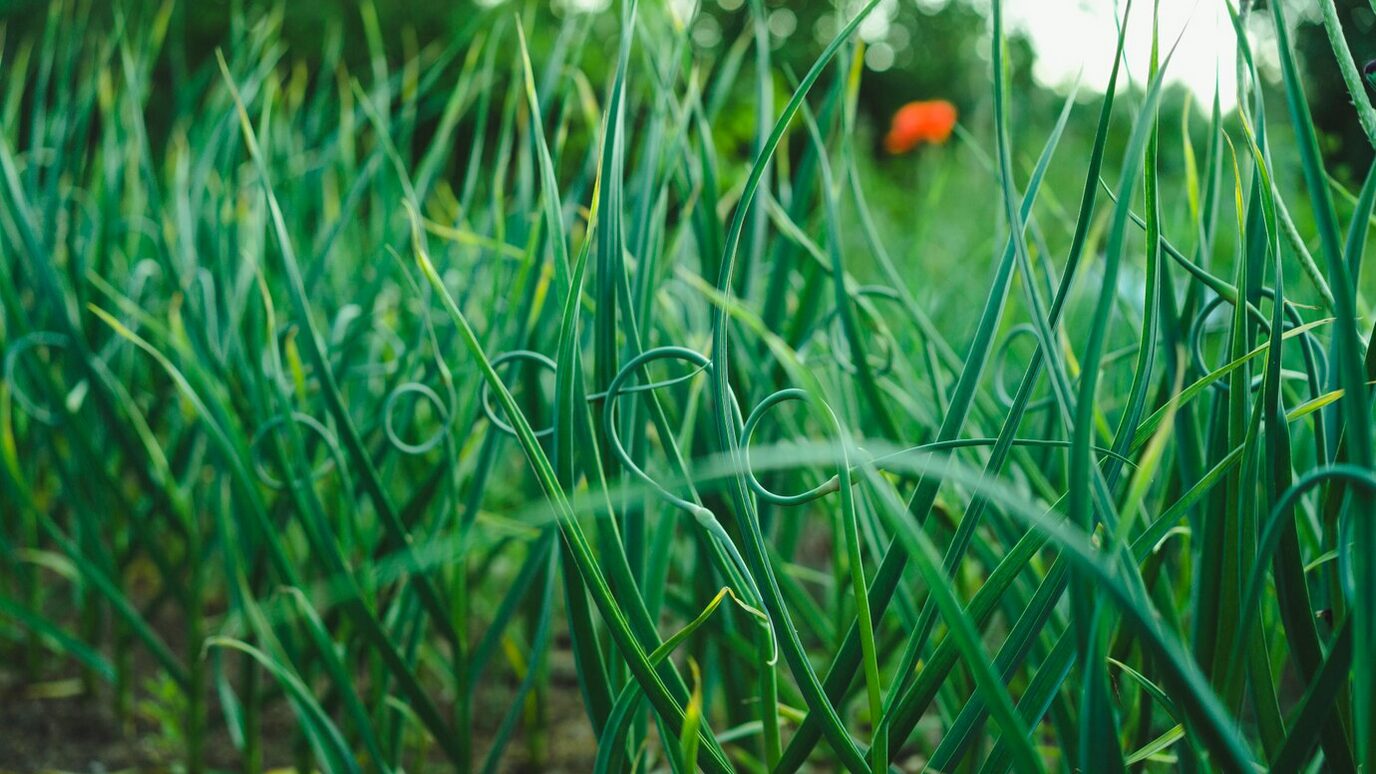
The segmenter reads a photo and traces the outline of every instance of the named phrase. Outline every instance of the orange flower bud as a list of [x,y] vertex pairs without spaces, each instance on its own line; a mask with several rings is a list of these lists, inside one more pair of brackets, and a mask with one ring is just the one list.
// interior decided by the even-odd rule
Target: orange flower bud
[[957,120],[956,106],[946,100],[909,101],[894,114],[890,130],[885,138],[884,145],[887,151],[892,154],[906,153],[923,143],[943,144],[947,141]]

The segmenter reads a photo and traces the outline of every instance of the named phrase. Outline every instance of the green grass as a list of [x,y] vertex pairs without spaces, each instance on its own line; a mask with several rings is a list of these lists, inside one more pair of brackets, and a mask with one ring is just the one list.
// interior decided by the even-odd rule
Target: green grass
[[[853,37],[869,2],[802,73],[773,66],[763,1],[745,4],[742,38],[707,57],[667,9],[624,0],[602,18],[497,7],[441,42],[389,50],[371,4],[361,14],[368,68],[349,70],[340,37],[304,61],[287,53],[280,12],[235,16],[218,53],[190,66],[169,42],[175,5],[102,17],[83,3],[51,2],[41,36],[6,40],[0,108],[0,506],[0,657],[23,684],[80,674],[84,701],[108,703],[118,719],[169,739],[168,758],[194,774],[217,762],[251,772],[289,764],[326,771],[502,770],[517,761],[608,770],[884,770],[1376,770],[1376,457],[1368,386],[1376,378],[1361,280],[1376,174],[1354,193],[1326,174],[1279,2],[1248,23],[1273,26],[1281,80],[1260,78],[1254,40],[1239,51],[1241,109],[1164,121],[1172,41],[1160,38],[1133,89],[1119,71],[1102,101],[1071,93],[1045,122],[1008,86],[999,0],[992,3],[990,93],[946,148],[922,148],[919,159],[874,157],[859,103],[864,51]],[[597,744],[567,761],[559,757],[570,704]],[[716,130],[739,110],[758,116],[743,157]],[[1373,112],[1354,67],[1342,68],[1366,127]],[[1155,26],[1153,8],[1139,0],[1122,23]]]

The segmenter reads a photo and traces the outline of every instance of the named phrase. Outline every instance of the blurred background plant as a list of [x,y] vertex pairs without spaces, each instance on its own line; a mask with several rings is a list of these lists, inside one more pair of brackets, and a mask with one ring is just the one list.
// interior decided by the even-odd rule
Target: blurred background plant
[[[920,168],[942,184],[922,186],[932,203],[982,199],[992,194],[992,179],[940,173],[974,164],[960,146],[931,158],[903,161],[884,158],[881,141],[890,117],[899,106],[914,99],[941,98],[955,103],[970,134],[987,137],[991,111],[987,72],[989,64],[989,0],[883,0],[856,33],[867,44],[856,126],[866,179],[884,194],[874,197],[881,228],[910,225],[905,203]],[[273,4],[239,0],[170,4],[168,47],[150,72],[150,90],[158,96],[144,113],[148,133],[155,146],[173,130],[173,117],[195,110],[196,88],[171,88],[172,83],[205,83],[211,53],[228,38],[235,15],[275,7],[284,66],[314,74],[326,55],[359,72],[375,66],[369,55],[367,20],[352,0]],[[393,66],[426,47],[471,35],[475,24],[522,9],[529,17],[532,50],[548,50],[568,18],[587,17],[591,36],[615,35],[616,15],[611,0],[556,0],[526,4],[513,0],[377,0],[372,16],[386,65]],[[1329,172],[1350,188],[1358,187],[1374,149],[1357,121],[1316,4],[1301,0],[1284,0],[1295,23],[1294,43]],[[803,3],[765,0],[775,100],[787,95],[789,78],[804,73],[846,17],[864,4],[858,0],[829,0]],[[1015,24],[1007,34],[1011,124],[1024,129],[1013,136],[1023,165],[1029,168],[1039,148],[1034,140],[1051,129],[1074,74],[1059,73],[1057,83],[1036,78],[1037,41]],[[686,24],[695,55],[706,63],[742,53],[752,35],[743,0],[668,0],[666,10]],[[715,112],[712,128],[717,153],[736,162],[748,158],[755,131],[753,56],[743,56],[737,82],[716,85],[715,103],[740,107]],[[1190,127],[1196,143],[1203,142],[1212,86],[1208,72],[1191,72],[1168,84],[1161,102],[1161,124],[1181,127],[1187,107],[1197,119]],[[1365,0],[1333,0],[1352,57],[1358,66],[1376,57],[1376,14]],[[40,34],[49,0],[0,0],[9,49]],[[93,3],[90,13],[101,27],[111,25],[115,7],[134,17],[151,18],[161,4],[156,0],[124,0],[111,4]],[[1257,42],[1257,70],[1273,86],[1280,77],[1267,22],[1247,23]],[[1101,3],[1065,0],[1061,6],[1013,4],[1020,15],[1056,17],[1072,6],[1106,19],[1111,15]],[[1079,121],[1068,126],[1062,145],[1083,158],[1094,137],[1092,124]],[[931,243],[951,246],[947,254],[967,256],[970,247],[954,229],[942,234],[944,218],[933,217]],[[591,85],[604,82],[615,62],[603,55],[587,54],[577,63]],[[1159,150],[1163,177],[1184,176],[1183,145],[1165,142]],[[415,133],[419,141],[435,128],[437,106],[422,107]],[[1071,162],[1051,168],[1052,182],[1068,184],[1083,172]],[[1109,165],[1117,163],[1126,134],[1109,135]],[[1080,89],[1079,103],[1089,112],[1100,98],[1091,85]],[[1297,183],[1294,163],[1281,163],[1277,172],[1288,186]],[[1194,25],[1215,9],[1197,4],[1185,16]],[[464,115],[459,132],[476,132],[472,116]],[[497,72],[492,86],[502,88],[511,73]],[[1221,60],[1219,78],[1228,81],[1230,64]],[[1065,45],[1060,38],[1041,41],[1044,47]],[[497,131],[496,117],[488,116],[487,133]],[[1122,14],[1123,0],[1114,0],[1114,13]],[[949,255],[926,259],[940,266]],[[1226,51],[1227,29],[1218,44]],[[1295,217],[1309,217],[1301,204]],[[1142,66],[1128,62],[1129,75]],[[1267,99],[1282,99],[1273,89]]]

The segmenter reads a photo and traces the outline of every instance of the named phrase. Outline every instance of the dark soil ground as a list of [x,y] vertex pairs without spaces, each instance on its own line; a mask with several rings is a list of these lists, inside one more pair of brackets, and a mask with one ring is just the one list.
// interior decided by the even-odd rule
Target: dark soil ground
[[[25,682],[0,667],[0,774],[26,774],[30,772],[89,772],[97,774],[120,772],[165,772],[178,762],[176,742],[164,736],[150,719],[135,714],[123,724],[115,716],[108,695],[84,693],[80,680],[74,676],[40,682]],[[290,760],[290,713],[285,707],[268,707],[264,724],[265,761],[281,766]],[[212,723],[206,746],[207,763],[216,769],[237,770],[240,757],[222,726]]]
[[34,772],[51,770],[81,772],[152,768],[157,762],[151,750],[141,748],[137,739],[124,738],[106,704],[78,695],[44,696],[46,687],[64,688],[60,685],[42,684],[27,686],[10,680],[0,694],[0,772]]
[[[63,772],[100,774],[165,772],[174,769],[179,759],[175,741],[167,739],[150,719],[136,718],[123,728],[114,716],[108,696],[83,694],[80,680],[73,675],[36,682],[23,682],[0,658],[0,774]],[[552,658],[550,688],[545,698],[546,729],[535,752],[523,731],[519,729],[506,748],[499,771],[507,772],[566,772],[573,774],[592,770],[597,744],[583,710],[569,654],[557,651]],[[515,681],[489,680],[478,693],[475,711],[475,764],[480,765],[511,702]],[[291,767],[294,719],[283,701],[268,706],[263,731],[264,770],[283,769]],[[217,715],[212,714],[210,737],[207,741],[207,763],[217,771],[241,771],[241,761]],[[432,771],[445,771],[448,767],[437,758]]]

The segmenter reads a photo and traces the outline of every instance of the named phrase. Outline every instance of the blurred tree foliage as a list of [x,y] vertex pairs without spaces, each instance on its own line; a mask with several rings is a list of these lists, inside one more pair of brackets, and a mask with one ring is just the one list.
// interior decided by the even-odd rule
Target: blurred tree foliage
[[[1321,132],[1325,153],[1333,167],[1333,173],[1343,179],[1361,180],[1373,161],[1373,148],[1356,119],[1356,115],[1322,23],[1315,19],[1301,24],[1296,37],[1297,52],[1309,74],[1306,87],[1316,126]],[[1376,16],[1368,0],[1334,0],[1348,46],[1359,71],[1366,62],[1376,57]]]
[[[86,4],[92,13],[111,18],[150,19],[166,2],[172,2],[172,30],[157,78],[163,84],[184,82],[234,36],[229,23],[236,6],[258,14],[281,13],[282,38],[288,43],[284,66],[311,65],[326,47],[339,46],[352,71],[365,74],[370,66],[365,15],[373,9],[393,69],[422,46],[439,45],[469,25],[489,23],[497,15],[522,13],[535,51],[550,50],[558,15],[603,10],[618,0],[320,0],[0,0],[5,50],[41,33],[47,8],[54,2]],[[987,118],[989,44],[986,0],[885,0],[859,32],[867,44],[867,72],[860,91],[861,124],[871,128],[874,151],[893,111],[909,100],[943,98],[956,103],[964,123],[977,131]],[[1295,42],[1307,71],[1306,90],[1335,175],[1345,180],[1360,180],[1372,161],[1373,152],[1357,120],[1312,0],[1291,1],[1291,18],[1301,20]],[[766,11],[773,65],[779,73],[802,75],[837,28],[861,4],[860,0],[759,0]],[[691,16],[697,57],[708,68],[754,36],[748,11],[757,0],[657,0],[642,4],[643,14]],[[1062,96],[1035,83],[1032,74],[1035,52],[1031,42],[1014,31],[1007,42],[1014,131],[1037,142],[1056,115]],[[1335,0],[1357,67],[1376,56],[1376,19],[1368,0]],[[755,130],[754,111],[744,109],[727,112],[714,128],[723,147],[745,151]],[[1175,137],[1190,93],[1174,87],[1163,101],[1162,126]],[[601,84],[609,62],[598,60],[595,46],[580,64],[591,84]],[[614,13],[593,13],[587,31],[594,37],[614,34]],[[1176,141],[1162,145],[1163,173],[1184,165]],[[753,77],[741,77],[732,104],[753,106]],[[782,74],[775,87],[776,100],[792,88]],[[1190,112],[1206,123],[1209,106],[1196,104]],[[154,109],[148,117],[152,131],[164,130]],[[1068,139],[1093,127],[1072,122]],[[157,96],[177,101],[184,93],[169,88]],[[1104,1],[1105,14],[1121,3]],[[746,57],[745,72],[754,64],[752,55]],[[1254,25],[1257,34],[1267,35],[1263,25]],[[1265,0],[1251,0],[1259,10]],[[1098,102],[1091,94],[1081,100]]]

